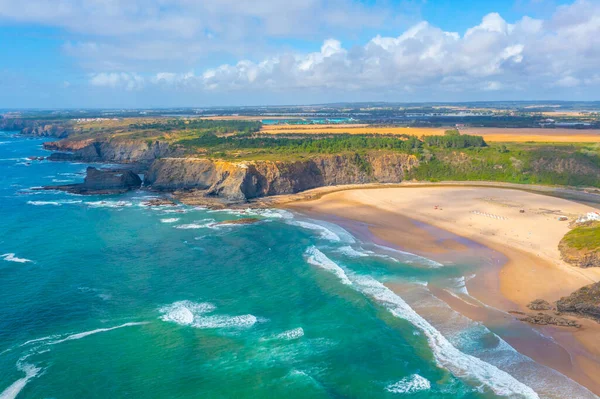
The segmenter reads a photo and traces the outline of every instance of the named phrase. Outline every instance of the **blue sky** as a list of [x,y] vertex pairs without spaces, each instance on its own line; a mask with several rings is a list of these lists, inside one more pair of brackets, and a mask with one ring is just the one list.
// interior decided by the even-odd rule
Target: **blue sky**
[[316,103],[339,101],[462,101],[485,100],[594,100],[600,81],[600,5],[598,0],[487,0],[361,0],[255,0],[249,3],[230,0],[195,1],[185,0],[37,0],[0,0],[0,87],[0,108],[40,107],[45,108],[76,107],[148,107]]

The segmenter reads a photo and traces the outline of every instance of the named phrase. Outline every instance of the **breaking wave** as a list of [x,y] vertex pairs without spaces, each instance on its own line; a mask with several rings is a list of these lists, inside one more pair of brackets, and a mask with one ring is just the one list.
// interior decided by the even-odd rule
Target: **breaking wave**
[[158,311],[162,313],[161,320],[175,323],[179,325],[190,326],[195,328],[206,329],[229,328],[246,328],[252,326],[259,320],[252,314],[231,316],[229,315],[204,315],[212,312],[217,308],[212,304],[208,303],[197,303],[190,301],[179,301],[172,304],[160,308]]
[[6,261],[21,263],[26,263],[31,262],[33,261],[25,258],[20,258],[15,256],[15,253],[7,253],[0,256],[0,258],[1,258]]
[[16,398],[21,391],[31,379],[39,375],[41,369],[31,364],[27,363],[20,359],[17,363],[18,370],[25,373],[25,376],[17,380],[0,393],[0,399],[12,399]]
[[307,255],[307,261],[308,263],[328,271],[334,274],[341,280],[343,284],[352,285],[352,283],[342,268],[338,266],[335,262],[331,261],[330,259],[314,246],[310,246],[305,252],[306,257]]
[[417,374],[413,374],[412,376],[406,377],[399,381],[393,384],[388,385],[386,389],[388,392],[400,394],[410,393],[414,393],[431,389],[431,383],[425,378]]
[[381,283],[369,276],[363,276],[351,274],[351,280],[342,268],[313,246],[309,247],[306,252],[308,256],[307,262],[331,271],[339,277],[342,283],[354,286],[358,291],[371,298],[382,305],[396,317],[401,318],[408,321],[424,333],[437,362],[458,377],[468,379],[475,379],[478,384],[486,386],[498,395],[534,399],[540,399],[533,389],[517,380],[506,372],[478,358],[462,352],[452,345],[449,340],[417,313],[401,298]]
[[179,218],[163,218],[165,219],[161,219],[159,220],[163,223],[174,223],[180,220]]
[[395,316],[406,320],[422,331],[426,336],[437,362],[459,377],[469,379],[475,379],[481,384],[485,385],[498,395],[505,396],[531,398],[539,398],[536,392],[528,386],[520,382],[509,374],[480,359],[462,352],[455,347],[437,330],[410,307],[405,301],[382,284],[369,276],[356,276],[353,281],[360,291],[382,304]]

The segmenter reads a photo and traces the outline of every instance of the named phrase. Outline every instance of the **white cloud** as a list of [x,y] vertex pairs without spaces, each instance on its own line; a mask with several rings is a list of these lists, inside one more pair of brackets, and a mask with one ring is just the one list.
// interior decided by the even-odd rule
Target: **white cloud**
[[342,33],[353,35],[362,30],[396,26],[404,11],[404,7],[387,5],[387,0],[376,1],[376,6],[368,6],[357,0],[255,0],[249,1],[225,0],[29,0],[22,2],[11,0],[0,0],[0,22],[35,24],[60,28],[69,39],[64,48],[66,53],[81,61],[83,66],[94,71],[117,71],[126,69],[145,68],[147,64],[172,67],[184,63],[186,69],[202,58],[206,58],[216,53],[243,57],[271,53],[273,46],[268,39],[302,38],[314,40]]
[[[583,84],[599,84],[597,70],[600,60],[600,5],[581,0],[568,7],[560,7],[551,19],[543,21],[525,17],[513,24],[506,23],[496,12],[485,16],[479,25],[467,30],[464,36],[454,32],[446,32],[425,22],[415,25],[396,37],[377,36],[362,46],[345,48],[340,41],[333,39],[325,40],[319,51],[305,54],[285,53],[256,61],[246,60],[207,69],[198,75],[191,72],[183,74],[162,72],[146,80],[147,84],[159,84],[170,87],[209,91],[254,90],[282,91],[293,89],[350,91],[377,90],[417,91],[434,89],[438,91],[479,91],[524,90],[545,87],[573,88]],[[104,85],[130,87],[133,83],[117,74]]]
[[[232,0],[195,1],[187,0],[65,0],[58,2],[32,0],[19,4],[10,0],[0,0],[0,19],[59,27],[76,35],[63,46],[64,52],[79,59],[89,72],[89,82],[92,86],[135,91],[152,88],[194,92],[259,91],[282,92],[299,89],[309,93],[328,92],[402,92],[407,93],[434,92],[534,92],[540,88],[552,88],[565,91],[600,86],[600,3],[592,0],[578,0],[570,5],[558,7],[552,15],[543,20],[526,17],[509,23],[497,13],[489,13],[476,25],[462,32],[445,31],[424,21],[415,24],[396,35],[378,35],[360,45],[346,46],[338,38],[352,30],[394,25],[401,14],[385,7],[368,8],[353,0],[258,0],[251,2]],[[288,49],[275,51],[262,47],[267,38],[302,38],[328,37],[318,51],[302,53]],[[240,60],[218,66],[202,67],[203,58],[216,53]]]
[[98,87],[121,88],[128,90],[138,90],[143,88],[145,83],[145,79],[137,74],[131,73],[123,73],[125,72],[117,73],[112,72],[110,73],[100,73],[92,75],[90,79],[90,84]]

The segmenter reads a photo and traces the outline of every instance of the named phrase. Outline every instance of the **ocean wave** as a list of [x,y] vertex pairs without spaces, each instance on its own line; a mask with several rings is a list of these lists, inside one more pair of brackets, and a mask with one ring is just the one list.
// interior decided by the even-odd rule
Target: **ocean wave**
[[528,386],[522,383],[506,372],[478,358],[462,352],[455,347],[437,330],[410,307],[405,301],[382,284],[369,276],[354,276],[353,281],[356,287],[365,294],[383,305],[395,316],[407,320],[425,334],[437,362],[458,377],[468,379],[475,379],[478,383],[486,386],[498,395],[504,396],[528,398],[539,398],[536,392]]
[[61,206],[61,204],[55,201],[27,201],[27,204],[37,206],[44,206],[48,205],[57,206]]
[[300,338],[304,336],[304,332],[303,328],[299,327],[294,329],[288,330],[276,335],[275,337],[276,339],[289,340],[294,340]]
[[175,323],[179,325],[189,326],[202,329],[235,328],[245,328],[253,326],[258,320],[255,316],[250,314],[233,316],[227,315],[212,315],[206,316],[205,314],[213,312],[216,308],[212,303],[197,303],[190,301],[179,301],[169,305],[159,308],[159,312],[162,312],[161,320]]
[[158,311],[164,314],[159,318],[164,321],[171,322],[182,325],[189,325],[193,323],[195,318],[203,314],[211,312],[216,309],[214,305],[210,303],[197,303],[185,300],[187,301],[179,301],[169,305],[161,307]]
[[409,259],[404,262],[411,263],[415,260],[419,262],[435,268],[441,267],[445,266],[443,264],[425,257],[408,252],[380,245],[375,244],[376,247],[381,249],[387,251],[400,254]]
[[341,253],[347,256],[355,258],[365,257],[369,257],[372,253],[371,251],[359,250],[354,249],[350,246],[345,246],[338,248],[336,251]]
[[261,217],[271,219],[293,219],[293,214],[288,211],[276,209],[254,209],[249,208],[245,209],[227,209],[209,210],[208,213],[225,213],[237,216],[244,217],[253,216],[257,217]]
[[347,276],[343,269],[330,259],[314,246],[310,246],[305,252],[306,257],[307,255],[307,261],[308,263],[328,271],[334,274],[341,280],[343,284],[352,285],[352,283]]
[[117,208],[130,207],[134,205],[131,202],[127,201],[109,201],[104,200],[100,201],[96,201],[88,202],[86,203],[88,207],[93,208]]
[[82,200],[58,200],[54,201],[27,201],[27,204],[37,206],[49,206],[47,205],[56,206],[60,206],[64,204],[79,204],[83,202]]
[[174,223],[180,220],[180,218],[163,218],[165,219],[160,219],[161,223]]
[[221,315],[209,316],[197,318],[191,325],[196,328],[206,329],[229,328],[244,328],[251,327],[259,320],[254,315],[248,314],[246,315],[235,316]]
[[462,352],[452,345],[448,339],[417,313],[400,297],[394,293],[384,285],[371,277],[351,274],[351,280],[342,268],[313,246],[307,249],[308,262],[331,271],[339,277],[342,283],[354,286],[358,291],[371,298],[382,305],[396,317],[407,320],[425,334],[437,362],[458,377],[476,380],[478,384],[486,386],[498,395],[534,399],[540,399],[533,389],[517,380],[506,372],[478,358]]
[[180,229],[195,229],[210,228],[216,226],[217,222],[213,219],[202,219],[204,220],[197,221],[193,223],[177,225],[173,228]]
[[388,385],[385,389],[389,392],[399,394],[414,393],[431,389],[431,384],[429,380],[417,374],[413,374],[412,376],[406,377],[399,381],[393,384]]
[[7,254],[0,255],[0,258],[3,258],[3,260],[13,262],[22,263],[26,263],[31,262],[33,261],[25,258],[19,258],[15,256],[15,253],[5,253]]
[[341,238],[334,232],[327,228],[318,224],[301,221],[294,220],[286,222],[291,225],[314,231],[318,232],[321,238],[329,241],[336,242],[341,242]]
[[349,257],[355,258],[370,257],[374,257],[389,260],[393,262],[399,262],[399,260],[395,258],[388,255],[376,253],[372,251],[361,248],[356,249],[350,246],[344,246],[335,250],[338,252]]
[[14,382],[8,387],[0,393],[0,399],[12,399],[16,398],[21,391],[27,384],[31,379],[39,375],[39,374],[42,369],[31,364],[27,363],[20,359],[17,363],[18,370],[25,373],[25,376],[19,379]]
[[146,322],[128,322],[117,326],[97,329],[69,335],[64,338],[54,341],[49,342],[50,345],[54,345],[73,340],[78,340],[86,337],[92,335],[100,333],[114,330],[126,327],[144,325],[149,323]]
[[73,180],[65,179],[52,179],[52,182],[57,183],[62,183],[73,182]]

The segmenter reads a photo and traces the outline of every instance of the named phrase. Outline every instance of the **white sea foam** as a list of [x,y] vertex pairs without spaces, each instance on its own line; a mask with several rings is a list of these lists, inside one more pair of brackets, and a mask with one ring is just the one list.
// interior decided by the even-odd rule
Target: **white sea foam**
[[344,284],[348,285],[352,285],[352,283],[347,276],[343,269],[334,262],[328,258],[328,257],[315,247],[311,246],[304,252],[307,257],[307,261],[308,263],[328,271],[336,275]]
[[287,222],[288,224],[300,227],[306,229],[318,232],[321,238],[329,241],[336,242],[341,242],[341,237],[331,230],[319,224],[302,221],[293,220]]
[[92,208],[115,208],[130,207],[134,205],[130,202],[126,201],[93,201],[91,202],[87,202],[87,205]]
[[255,316],[250,314],[233,316],[227,315],[205,315],[212,312],[216,309],[214,305],[209,303],[197,303],[190,301],[179,301],[172,304],[160,308],[159,311],[163,315],[159,318],[164,321],[171,322],[181,325],[186,325],[197,328],[206,329],[229,328],[245,328],[253,326],[258,320]]
[[351,274],[351,281],[342,268],[313,246],[307,249],[308,263],[322,267],[335,273],[344,284],[351,284],[362,293],[378,302],[387,308],[394,316],[407,320],[425,334],[437,362],[458,377],[474,380],[481,385],[485,385],[498,395],[534,399],[540,399],[534,390],[517,380],[506,372],[478,358],[462,352],[452,345],[449,340],[417,313],[400,297],[376,280],[369,276],[363,276]]
[[179,218],[163,218],[165,219],[161,219],[159,220],[163,223],[174,223],[180,220]]
[[202,219],[204,220],[197,221],[193,223],[185,224],[174,226],[175,228],[180,229],[195,229],[210,228],[215,226],[217,222],[213,219]]
[[450,279],[451,281],[451,289],[455,292],[466,295],[469,295],[468,291],[466,287],[466,281],[464,276],[454,278]]
[[52,182],[57,183],[64,183],[71,182],[74,180],[60,179],[52,179]]
[[196,328],[206,329],[227,328],[246,328],[251,327],[259,320],[254,315],[248,314],[246,315],[233,316],[223,315],[216,315],[196,318],[191,325]]
[[397,249],[384,246],[375,244],[375,246],[386,251],[397,253],[403,255],[410,260],[416,260],[420,263],[422,263],[435,268],[439,267],[443,267],[444,265],[436,261],[414,254],[409,252],[403,251]]
[[339,252],[347,256],[355,258],[365,257],[369,257],[372,253],[371,251],[359,250],[354,249],[350,246],[344,246],[337,249],[337,252]]
[[54,201],[27,201],[27,204],[37,206],[44,206],[49,205],[56,206],[60,206],[62,205],[58,202]]
[[382,284],[369,276],[353,276],[353,282],[358,289],[386,307],[394,316],[405,319],[421,330],[427,338],[434,355],[438,363],[445,367],[458,377],[468,379],[475,379],[479,383],[485,385],[498,395],[504,396],[528,398],[539,398],[536,392],[528,386],[520,382],[509,374],[478,358],[461,352],[455,347],[437,330],[410,307],[405,301]]
[[361,248],[356,249],[350,246],[342,246],[336,250],[336,251],[345,255],[353,258],[370,257],[375,257],[389,260],[395,262],[399,262],[397,259],[387,255],[375,253],[375,252]]
[[185,300],[187,301],[179,301],[169,305],[160,308],[158,311],[162,313],[161,320],[176,323],[182,325],[189,325],[193,323],[195,318],[205,313],[212,312],[215,308],[214,304],[206,303],[197,303]]
[[417,374],[413,374],[412,376],[406,377],[399,381],[386,387],[386,390],[393,393],[401,394],[410,393],[414,393],[422,391],[429,390],[431,387],[430,381],[423,377]]
[[27,204],[37,206],[61,206],[67,204],[78,204],[83,202],[80,200],[57,200],[55,201],[28,201]]
[[255,216],[272,219],[293,219],[293,214],[289,212],[284,210],[272,209],[254,209],[248,208],[246,209],[227,209],[211,210],[207,212],[212,213],[226,213],[237,216]]
[[15,256],[15,253],[5,253],[7,254],[0,255],[0,259],[1,258],[6,261],[21,263],[25,263],[32,262],[31,260],[23,258],[19,258]]
[[64,338],[54,341],[53,341],[48,344],[54,345],[73,340],[78,340],[86,337],[92,335],[100,333],[114,330],[126,327],[143,325],[149,323],[145,322],[130,322],[121,325],[107,328],[102,328],[84,332],[69,335]]
[[300,338],[304,336],[304,332],[303,328],[299,327],[294,329],[288,330],[276,335],[275,337],[276,339],[289,340],[294,340]]
[[20,360],[17,364],[17,368],[21,371],[25,373],[25,376],[17,380],[4,390],[0,395],[0,399],[13,399],[17,397],[17,396],[30,380],[38,375],[41,369],[31,364],[24,362]]

